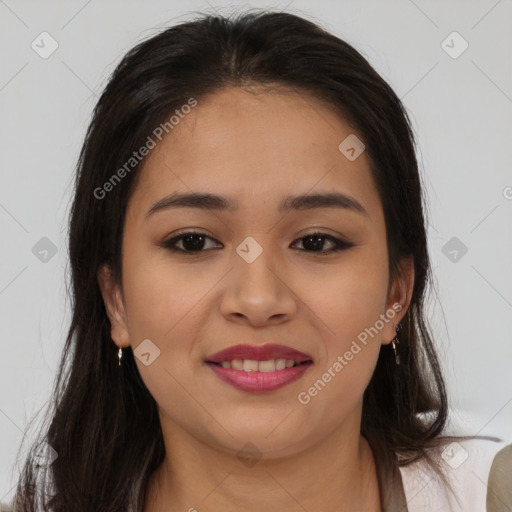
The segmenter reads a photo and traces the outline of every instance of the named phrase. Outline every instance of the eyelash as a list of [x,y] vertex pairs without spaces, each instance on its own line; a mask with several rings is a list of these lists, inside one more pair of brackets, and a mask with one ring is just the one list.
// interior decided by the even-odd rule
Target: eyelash
[[[312,236],[323,238],[335,244],[335,246],[329,250],[317,251],[313,251],[301,250],[303,251],[319,255],[326,255],[349,249],[355,245],[327,234],[315,231],[307,234],[297,239],[298,240],[303,240]],[[213,240],[213,238],[203,233],[194,231],[188,231],[175,236],[170,239],[163,242],[159,245],[174,253],[181,253],[188,256],[191,255],[199,254],[207,250],[202,249],[198,251],[192,251],[176,248],[175,244],[189,236],[200,236]]]

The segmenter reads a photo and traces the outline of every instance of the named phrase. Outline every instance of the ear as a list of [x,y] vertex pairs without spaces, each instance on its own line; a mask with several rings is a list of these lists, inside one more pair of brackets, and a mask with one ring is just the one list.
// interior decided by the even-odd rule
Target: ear
[[[392,342],[396,335],[396,331],[395,326],[398,325],[406,314],[412,297],[415,277],[413,256],[402,257],[399,266],[400,270],[399,275],[392,280],[388,289],[388,295],[385,314],[389,320],[385,325],[382,332],[382,344],[386,345]],[[391,318],[394,310],[395,315]]]
[[128,324],[127,324],[125,307],[121,291],[118,284],[114,281],[110,267],[105,263],[98,271],[97,277],[105,305],[106,311],[111,324],[111,335],[114,342],[118,347],[127,347],[130,345]]

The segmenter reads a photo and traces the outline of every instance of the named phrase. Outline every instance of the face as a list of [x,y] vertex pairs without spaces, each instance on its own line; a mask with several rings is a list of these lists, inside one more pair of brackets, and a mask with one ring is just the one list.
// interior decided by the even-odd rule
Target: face
[[[413,280],[410,268],[406,278],[390,281],[383,210],[365,152],[355,159],[348,159],[337,146],[355,131],[331,110],[309,97],[275,92],[256,94],[231,87],[201,100],[148,155],[138,185],[127,207],[122,252],[123,291],[102,272],[99,277],[116,344],[147,354],[135,358],[141,377],[158,404],[163,432],[184,431],[205,444],[235,454],[249,440],[268,458],[289,455],[312,446],[346,424],[357,426],[363,393],[372,375],[381,346],[393,340],[396,326],[406,312]],[[297,379],[275,390],[246,391],[224,381],[207,362],[215,352],[240,344],[263,346],[271,342],[305,353],[311,361]],[[232,209],[202,201],[199,205],[161,207],[148,211],[168,194],[209,193],[232,200]],[[345,195],[343,204],[303,202],[303,207],[278,208],[287,197],[329,194]]]

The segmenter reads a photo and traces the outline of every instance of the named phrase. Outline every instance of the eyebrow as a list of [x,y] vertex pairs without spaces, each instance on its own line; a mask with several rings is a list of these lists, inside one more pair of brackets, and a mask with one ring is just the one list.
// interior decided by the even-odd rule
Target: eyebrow
[[[338,192],[307,194],[284,197],[278,207],[278,213],[287,213],[291,211],[300,211],[324,208],[339,208],[361,214],[365,216],[370,217],[368,213],[362,205],[354,198]],[[235,212],[238,208],[238,202],[232,198],[209,193],[179,193],[175,192],[159,200],[150,207],[145,216],[146,219],[157,212],[169,209],[182,208],[195,208],[213,210]]]

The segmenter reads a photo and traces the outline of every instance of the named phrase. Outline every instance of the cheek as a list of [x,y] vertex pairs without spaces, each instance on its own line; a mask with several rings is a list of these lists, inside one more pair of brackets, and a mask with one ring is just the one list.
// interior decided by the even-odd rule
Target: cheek
[[341,341],[346,341],[347,337],[355,336],[364,329],[374,324],[384,310],[386,302],[388,282],[387,257],[369,246],[365,246],[355,251],[341,263],[303,278],[301,288],[304,302],[311,308],[324,324],[324,329],[328,331],[332,337]]
[[328,383],[329,391],[321,393],[325,400],[355,398],[361,395],[372,375],[381,346],[382,321],[378,321],[385,310],[388,282],[387,261],[386,255],[368,246],[347,258],[343,265],[337,265],[335,270],[330,270],[328,275],[321,279],[316,275],[316,283],[323,286],[312,286],[304,293],[307,298],[305,302],[314,313],[313,317],[323,343],[314,377]]
[[[126,258],[125,292],[130,329],[130,340],[139,372],[146,386],[159,405],[165,410],[179,409],[188,410],[189,405],[188,393],[197,394],[198,390],[193,388],[195,368],[191,365],[191,352],[194,346],[195,332],[201,321],[198,317],[201,300],[216,281],[213,276],[199,277],[190,271],[184,272],[183,266],[171,264],[168,258],[149,256],[144,259]],[[149,349],[151,362],[148,366],[137,356],[139,344],[148,338],[151,342]]]
[[130,333],[132,343],[136,344],[146,337],[162,341],[172,338],[182,323],[188,323],[194,315],[198,305],[208,291],[214,286],[217,279],[215,275],[197,272],[183,264],[173,263],[167,255],[163,252],[157,255],[149,255],[143,260],[134,258],[126,260],[125,292],[130,323]]
[[198,361],[198,348],[195,342],[201,335],[202,326],[206,323],[209,310],[215,306],[211,302],[209,293],[213,291],[225,271],[209,268],[191,263],[176,263],[163,251],[147,253],[146,257],[140,256],[134,251],[126,261],[124,286],[130,330],[130,342],[137,357],[139,343],[148,338],[156,346],[154,350],[158,355],[149,366],[144,365],[140,359],[134,357],[141,376],[155,398],[159,397],[166,403],[184,393],[179,383],[187,382],[187,390],[194,379],[194,373],[200,365]]

